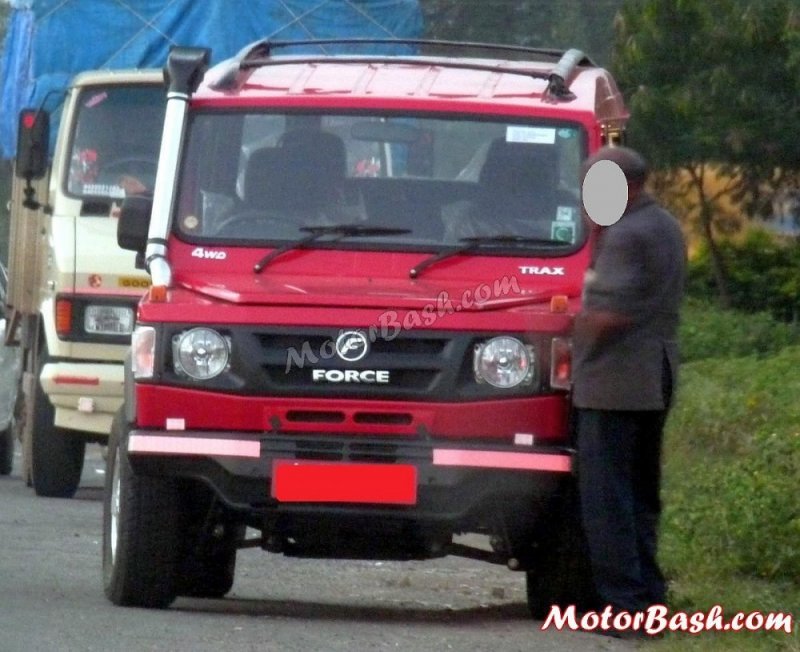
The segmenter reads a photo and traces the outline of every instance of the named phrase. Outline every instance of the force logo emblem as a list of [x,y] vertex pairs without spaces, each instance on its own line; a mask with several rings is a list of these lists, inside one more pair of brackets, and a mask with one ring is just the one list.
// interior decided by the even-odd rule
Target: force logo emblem
[[369,350],[369,343],[365,334],[359,331],[343,331],[337,338],[335,342],[335,350],[338,357],[347,362],[355,362],[364,358],[367,354]]

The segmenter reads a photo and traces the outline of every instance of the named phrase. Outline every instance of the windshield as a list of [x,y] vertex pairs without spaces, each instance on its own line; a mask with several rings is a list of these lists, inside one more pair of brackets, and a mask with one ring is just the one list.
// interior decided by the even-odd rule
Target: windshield
[[72,137],[66,183],[68,194],[79,197],[103,197],[120,198],[128,194],[141,194],[153,191],[165,106],[164,89],[159,85],[147,86],[139,84],[135,86],[94,86],[82,90],[78,100],[78,110]]
[[197,112],[190,121],[175,221],[177,232],[188,241],[235,244],[298,240],[308,236],[307,228],[346,224],[397,230],[346,240],[346,245],[430,249],[463,242],[464,238],[512,236],[529,239],[532,248],[540,241],[558,240],[559,246],[547,248],[548,255],[561,255],[584,242],[579,206],[579,165],[585,154],[583,130],[573,123],[492,121],[424,115],[302,114]]

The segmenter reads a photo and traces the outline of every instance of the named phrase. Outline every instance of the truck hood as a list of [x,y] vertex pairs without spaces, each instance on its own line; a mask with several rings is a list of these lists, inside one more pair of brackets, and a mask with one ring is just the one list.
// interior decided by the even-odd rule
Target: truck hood
[[580,288],[566,279],[548,283],[545,287],[528,288],[515,277],[484,282],[459,279],[437,279],[435,283],[423,279],[373,277],[361,275],[330,276],[304,275],[249,274],[194,272],[182,272],[176,280],[176,284],[196,293],[235,304],[305,306],[354,308],[409,309],[452,309],[458,312],[495,310],[548,301],[555,295],[577,296]]

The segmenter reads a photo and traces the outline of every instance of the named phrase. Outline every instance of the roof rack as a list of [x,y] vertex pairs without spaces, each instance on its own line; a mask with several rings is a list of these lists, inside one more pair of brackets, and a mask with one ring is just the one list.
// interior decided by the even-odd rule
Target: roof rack
[[[505,44],[480,42],[422,39],[373,38],[350,37],[348,38],[335,38],[292,40],[275,40],[263,39],[246,46],[237,54],[237,58],[260,57],[268,57],[272,55],[272,50],[299,46],[350,45],[402,45],[425,46],[458,50],[482,50],[532,55],[548,60],[557,61],[565,54],[565,50],[549,48],[544,48]],[[582,58],[582,65],[595,65],[585,54]]]
[[[547,94],[559,100],[573,99],[567,81],[578,66],[595,66],[594,62],[581,51],[576,49],[562,50],[490,43],[430,40],[422,39],[366,38],[327,38],[289,41],[273,41],[265,39],[247,45],[228,61],[229,68],[213,82],[212,88],[222,90],[234,87],[238,71],[257,67],[286,64],[286,59],[272,59],[273,50],[300,46],[349,45],[414,45],[451,48],[455,50],[480,50],[535,55],[536,59],[556,62],[556,66],[549,73],[503,65],[482,64],[431,56],[431,62],[443,67],[499,72],[548,80]],[[338,60],[349,63],[419,63],[419,57],[398,55],[337,55]],[[322,63],[330,61],[330,55],[300,55],[292,59],[292,63]]]

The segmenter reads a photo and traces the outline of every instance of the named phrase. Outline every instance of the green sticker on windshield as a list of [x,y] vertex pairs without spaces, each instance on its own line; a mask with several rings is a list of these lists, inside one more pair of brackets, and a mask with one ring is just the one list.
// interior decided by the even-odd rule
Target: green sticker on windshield
[[553,221],[551,224],[551,238],[554,240],[571,243],[574,243],[576,239],[576,226],[575,222],[559,221]]

